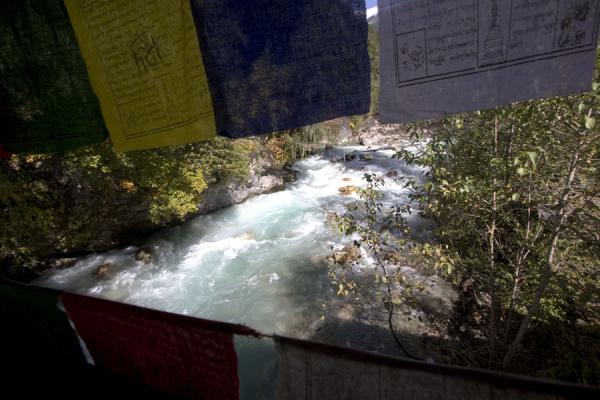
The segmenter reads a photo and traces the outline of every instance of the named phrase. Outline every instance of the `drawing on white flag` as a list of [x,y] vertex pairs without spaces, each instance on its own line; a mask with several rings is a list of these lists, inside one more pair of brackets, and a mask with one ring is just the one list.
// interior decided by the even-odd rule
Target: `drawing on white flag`
[[589,90],[593,74],[600,8],[600,2],[591,0],[379,0],[381,61],[380,114],[385,122],[403,122],[440,117],[448,114],[495,107],[511,102],[567,94]]

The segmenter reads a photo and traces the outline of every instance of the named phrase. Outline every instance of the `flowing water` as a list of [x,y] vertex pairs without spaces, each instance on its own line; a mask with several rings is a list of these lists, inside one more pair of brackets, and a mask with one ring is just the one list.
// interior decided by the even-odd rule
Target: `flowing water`
[[[283,191],[258,196],[245,202],[208,215],[198,217],[180,226],[166,230],[150,238],[147,243],[154,248],[156,259],[150,265],[134,260],[134,247],[89,256],[81,260],[72,268],[53,271],[36,281],[37,285],[63,289],[161,310],[230,322],[243,323],[263,332],[302,336],[303,330],[319,319],[322,303],[332,292],[323,258],[331,253],[331,246],[339,247],[341,238],[325,224],[325,212],[330,211],[342,212],[346,204],[357,201],[358,195],[341,196],[338,187],[349,185],[366,186],[363,175],[368,172],[384,175],[395,170],[399,176],[422,178],[422,170],[409,166],[392,157],[393,151],[366,153],[374,157],[369,161],[330,162],[333,157],[343,158],[343,154],[363,149],[359,147],[344,147],[324,156],[315,156],[296,163],[294,167],[298,172],[298,180]],[[407,191],[401,181],[386,177],[386,203],[406,202]],[[107,262],[112,264],[107,277],[98,277],[91,273],[99,266]],[[417,230],[423,226],[418,216],[411,216],[410,221]]]
[[[341,247],[341,237],[324,223],[327,211],[342,212],[348,204],[358,200],[358,195],[342,196],[337,189],[347,185],[366,186],[363,175],[368,172],[384,175],[397,170],[398,178],[386,177],[384,204],[406,203],[408,193],[400,177],[405,176],[423,179],[423,171],[392,157],[393,151],[369,152],[365,162],[357,156],[354,161],[331,162],[331,158],[344,159],[344,154],[367,150],[361,147],[336,148],[324,156],[314,156],[296,163],[298,180],[282,191],[255,197],[245,202],[208,215],[195,218],[180,226],[166,230],[148,239],[147,245],[153,247],[156,258],[151,264],[145,264],[134,259],[134,247],[89,256],[82,259],[72,268],[52,271],[34,283],[38,285],[67,290],[166,311],[218,320],[245,324],[264,333],[274,333],[297,337],[308,337],[320,321],[323,305],[336,297],[335,289],[330,283],[324,258],[331,253],[331,247]],[[427,232],[425,222],[413,213],[408,220],[416,231]],[[106,262],[112,264],[106,277],[95,276],[92,272]]]

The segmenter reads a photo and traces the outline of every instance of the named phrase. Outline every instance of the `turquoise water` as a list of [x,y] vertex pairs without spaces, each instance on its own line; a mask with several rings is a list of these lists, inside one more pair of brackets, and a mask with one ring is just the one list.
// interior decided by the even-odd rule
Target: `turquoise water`
[[[81,258],[73,268],[53,271],[33,282],[38,285],[71,291],[171,312],[248,325],[262,332],[310,339],[322,323],[323,309],[340,300],[329,280],[324,259],[333,250],[343,246],[344,241],[324,223],[326,211],[343,212],[347,205],[358,200],[358,195],[341,196],[337,188],[348,185],[365,186],[364,174],[368,172],[383,175],[396,170],[398,175],[423,179],[423,171],[393,158],[393,151],[371,153],[373,160],[330,163],[331,158],[343,159],[345,154],[365,148],[359,147],[344,147],[323,156],[315,156],[296,163],[298,180],[280,192],[258,196],[238,205],[204,216],[198,217],[180,226],[166,230],[148,239],[146,244],[154,249],[156,257],[153,263],[145,264],[134,259],[136,248],[131,247]],[[240,393],[242,399],[275,399],[278,369],[276,353],[271,341],[236,337],[235,342],[239,361]],[[402,181],[386,178],[384,203],[389,206],[407,201],[407,192]],[[414,214],[407,217],[415,231],[427,234],[428,225]],[[101,278],[91,273],[99,266],[108,262],[112,264],[109,275]],[[363,255],[368,264],[368,254]]]
[[[343,158],[343,154],[365,148],[345,146],[323,156],[315,156],[296,163],[294,167],[298,172],[298,180],[282,191],[258,196],[238,205],[204,216],[198,217],[180,226],[166,230],[148,239],[147,244],[155,249],[156,259],[150,265],[134,260],[135,247],[88,256],[69,269],[52,271],[36,281],[38,285],[67,290],[166,311],[212,319],[246,324],[262,332],[283,334],[298,337],[308,337],[319,323],[324,304],[335,299],[335,292],[329,281],[324,257],[331,253],[331,247],[342,247],[341,238],[324,224],[326,211],[343,211],[346,204],[357,201],[357,195],[341,196],[337,188],[348,185],[365,186],[364,172],[384,174],[395,170],[401,175],[423,179],[423,171],[392,158],[392,150],[369,153],[374,156],[371,161],[330,162],[331,158]],[[402,183],[386,177],[385,201],[390,204],[406,201],[407,192]],[[94,269],[106,262],[113,263],[108,277],[101,278],[91,274]],[[417,230],[422,226],[422,221],[414,215],[409,218]]]

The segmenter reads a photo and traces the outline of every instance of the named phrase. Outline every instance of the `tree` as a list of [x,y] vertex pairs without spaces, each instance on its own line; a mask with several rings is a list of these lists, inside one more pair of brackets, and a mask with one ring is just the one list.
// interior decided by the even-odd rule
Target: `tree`
[[[348,296],[352,294],[357,300],[368,302],[376,311],[385,315],[386,324],[397,345],[404,355],[410,358],[419,359],[408,350],[401,340],[395,328],[394,319],[397,313],[396,308],[410,296],[410,292],[413,288],[397,265],[398,257],[406,247],[406,239],[409,229],[403,214],[409,210],[409,206],[396,206],[384,213],[381,200],[382,196],[381,190],[385,184],[384,178],[367,172],[363,177],[367,184],[366,188],[357,190],[361,200],[342,214],[329,213],[327,219],[329,225],[336,228],[340,234],[349,237],[357,237],[352,244],[358,248],[363,247],[373,260],[371,267],[357,261],[350,262],[344,257],[338,257],[334,252],[333,262],[330,268],[330,276],[338,288],[338,295]],[[375,303],[370,301],[374,297]]]
[[525,337],[532,327],[587,316],[593,311],[589,306],[590,292],[598,288],[597,277],[599,246],[598,240],[600,192],[598,183],[600,135],[596,122],[600,93],[595,83],[594,91],[582,95],[539,100],[510,105],[499,109],[465,114],[432,122],[415,124],[409,128],[420,150],[417,154],[399,153],[405,160],[429,167],[429,179],[419,190],[416,200],[420,201],[425,212],[437,221],[437,239],[451,252],[459,255],[452,278],[463,285],[469,284],[478,293],[486,293],[490,300],[486,321],[488,346],[487,357],[480,356],[479,365],[509,368]]

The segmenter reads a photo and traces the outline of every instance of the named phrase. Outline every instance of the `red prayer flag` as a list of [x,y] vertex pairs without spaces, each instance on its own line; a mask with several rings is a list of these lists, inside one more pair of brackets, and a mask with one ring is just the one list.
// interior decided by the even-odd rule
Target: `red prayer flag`
[[61,297],[68,315],[73,322],[79,335],[85,343],[96,365],[118,373],[169,393],[186,398],[219,399],[239,399],[239,384],[236,355],[233,342],[233,334],[257,334],[246,327],[178,315],[100,299],[65,293]]

